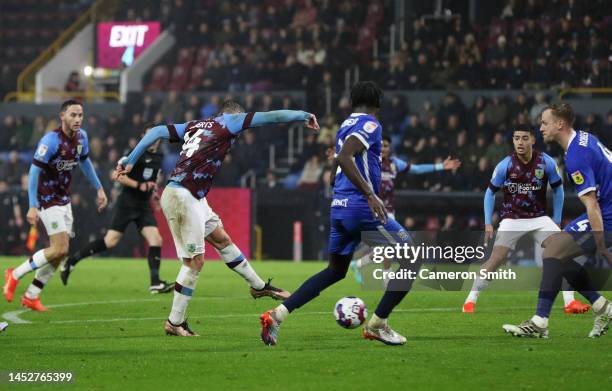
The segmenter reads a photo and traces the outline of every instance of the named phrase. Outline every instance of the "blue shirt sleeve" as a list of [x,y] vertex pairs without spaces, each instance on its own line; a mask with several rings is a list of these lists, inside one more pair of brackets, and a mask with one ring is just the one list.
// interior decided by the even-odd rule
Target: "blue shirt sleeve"
[[506,179],[507,168],[510,161],[510,157],[507,157],[498,164],[494,170],[492,177],[490,181],[489,188],[494,192],[500,189],[503,185]]
[[558,167],[554,159],[548,155],[544,153],[544,158],[546,165],[546,174],[550,183],[551,187],[556,188],[562,184],[562,179],[559,172]]
[[42,170],[41,168],[33,164],[30,167],[28,181],[28,191],[29,207],[32,208],[32,207],[37,208],[39,207],[38,198],[38,186],[39,176]]
[[81,128],[82,139],[82,143],[83,151],[82,149],[80,160],[83,161],[88,158],[89,153],[90,149],[89,151],[88,134],[82,129]]
[[356,124],[350,133],[346,136],[345,140],[349,137],[353,136],[359,139],[362,144],[368,149],[370,148],[370,145],[381,139],[382,135],[382,128],[379,123],[372,121],[363,121]]
[[80,168],[94,188],[97,190],[102,187],[101,183],[97,175],[91,159],[87,157],[80,165]]
[[553,220],[555,224],[560,225],[562,220],[562,215],[564,200],[564,191],[563,186],[556,186],[553,190]]
[[59,140],[56,133],[50,132],[43,136],[39,142],[36,150],[34,156],[34,160],[44,164],[47,164],[53,156],[57,153],[59,145]]
[[591,167],[591,151],[584,147],[579,155],[575,153],[569,154],[566,157],[566,169],[569,177],[574,185],[579,196],[586,194],[591,191],[595,191],[597,187],[596,186],[595,176]]
[[285,123],[300,121],[307,121],[310,117],[311,114],[303,111],[287,110],[274,110],[276,111],[262,112],[256,112],[232,114],[224,114],[219,117],[215,118],[215,120],[224,126],[233,134],[237,134],[249,128],[258,127],[272,124]]
[[[396,157],[392,157],[391,159],[394,164],[396,165],[398,172],[402,172],[406,170],[409,166],[409,164],[405,161]],[[412,166],[410,167],[411,169],[412,167]]]
[[177,124],[173,125],[164,125],[156,126],[148,130],[144,137],[140,141],[128,156],[124,163],[126,165],[134,165],[145,151],[154,143],[159,139],[182,139],[184,136],[186,124]]
[[484,216],[485,224],[488,225],[492,224],[492,218],[495,202],[495,195],[492,189],[491,188],[487,188],[484,199]]

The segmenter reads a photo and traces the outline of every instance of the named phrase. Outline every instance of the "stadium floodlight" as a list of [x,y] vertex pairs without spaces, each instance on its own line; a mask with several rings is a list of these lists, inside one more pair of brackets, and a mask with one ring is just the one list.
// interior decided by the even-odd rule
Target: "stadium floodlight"
[[94,71],[92,66],[88,65],[84,67],[83,70],[84,75],[88,77],[92,76],[93,72]]

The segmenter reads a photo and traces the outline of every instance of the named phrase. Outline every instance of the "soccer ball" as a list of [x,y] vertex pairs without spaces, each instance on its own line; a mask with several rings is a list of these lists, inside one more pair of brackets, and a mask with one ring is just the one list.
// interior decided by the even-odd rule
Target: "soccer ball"
[[336,321],[341,327],[349,329],[357,328],[365,322],[367,315],[367,308],[364,302],[359,298],[353,296],[349,296],[340,299],[335,305],[334,310],[334,314]]

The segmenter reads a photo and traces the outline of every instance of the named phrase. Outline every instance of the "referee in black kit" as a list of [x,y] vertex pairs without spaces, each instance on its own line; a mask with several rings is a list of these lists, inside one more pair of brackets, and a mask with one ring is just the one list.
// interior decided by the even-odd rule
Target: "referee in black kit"
[[[113,174],[113,179],[122,185],[122,189],[115,206],[114,213],[109,229],[104,237],[91,242],[68,258],[61,273],[62,284],[67,285],[69,276],[79,261],[94,254],[100,253],[115,247],[122,237],[125,230],[130,223],[135,223],[140,233],[149,245],[148,258],[148,263],[150,271],[150,286],[149,290],[151,294],[171,292],[175,284],[160,280],[159,275],[162,240],[149,200],[157,188],[157,179],[162,163],[163,155],[157,152],[159,141],[150,147],[139,159],[129,175],[119,176]],[[154,126],[150,125],[145,128],[145,133]]]

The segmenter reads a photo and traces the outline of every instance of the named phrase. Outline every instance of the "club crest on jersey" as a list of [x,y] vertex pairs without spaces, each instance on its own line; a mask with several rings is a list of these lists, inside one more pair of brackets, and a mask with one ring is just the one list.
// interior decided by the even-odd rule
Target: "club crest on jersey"
[[78,152],[76,153],[80,155],[81,154],[83,149],[83,145],[82,144],[78,144],[76,150]]
[[142,175],[145,180],[151,179],[153,173],[153,169],[151,168],[145,168]]
[[571,177],[574,182],[576,185],[580,185],[584,183],[584,178],[580,171],[575,171],[575,172],[571,174]]
[[364,124],[364,130],[368,133],[372,133],[376,130],[377,126],[376,123],[372,122],[373,121],[369,121]]
[[543,178],[544,174],[544,170],[542,169],[537,169],[536,168],[535,173],[536,178],[541,179]]
[[509,192],[512,193],[516,193],[518,188],[518,185],[515,183],[509,183],[507,187]]

